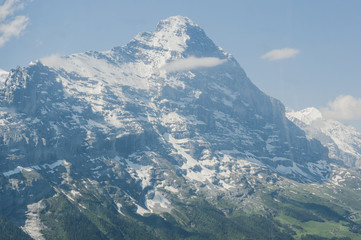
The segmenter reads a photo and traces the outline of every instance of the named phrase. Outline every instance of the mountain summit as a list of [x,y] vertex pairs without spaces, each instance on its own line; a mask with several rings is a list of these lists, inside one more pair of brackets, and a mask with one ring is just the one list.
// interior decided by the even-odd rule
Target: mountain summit
[[193,23],[189,18],[181,16],[173,16],[159,22],[154,32],[150,32],[142,33],[138,34],[135,38],[130,44],[135,41],[143,44],[152,48],[156,48],[175,53],[182,54],[184,58],[189,54],[198,57],[202,56],[204,57],[218,50],[218,49],[211,39],[208,38],[205,33],[198,25]]
[[[108,238],[123,239],[135,225],[144,230],[136,234],[148,234],[147,229],[138,226],[151,226],[165,234],[159,224],[169,224],[171,233],[184,237],[194,234],[208,238],[200,229],[198,233],[194,232],[192,220],[181,217],[191,200],[210,201],[223,200],[226,206],[237,206],[221,210],[229,213],[244,208],[254,211],[268,211],[262,195],[274,188],[275,182],[282,181],[297,183],[325,183],[332,172],[327,149],[314,139],[307,139],[305,133],[285,117],[285,108],[281,102],[261,92],[248,78],[235,59],[212,42],[201,28],[186,17],[176,16],[160,21],[154,32],[140,33],[125,46],[102,52],[93,51],[65,56],[51,56],[32,63],[28,67],[11,70],[4,85],[0,90],[0,152],[1,213],[10,218],[32,237],[38,239],[51,235],[51,230],[60,233],[72,231],[64,219],[80,222],[96,239]],[[214,215],[229,220],[217,210]],[[154,216],[158,221],[149,220],[146,216]],[[282,235],[279,229],[272,225],[276,232]],[[271,200],[279,193],[274,190]],[[66,208],[64,215],[58,208]]]
[[187,42],[191,37],[189,31],[192,29],[196,29],[202,31],[198,26],[192,22],[189,18],[180,16],[176,16],[163,20],[158,23],[154,33],[149,33],[151,37],[149,42],[149,39],[141,39],[146,34],[140,34],[135,39],[144,40],[145,44],[150,44],[154,47],[159,47],[165,50],[183,52],[187,47]]
[[[129,134],[136,139],[147,134],[149,143],[168,149],[178,149],[177,141],[186,141],[188,146],[184,151],[191,154],[176,157],[179,166],[184,166],[186,176],[195,174],[193,167],[197,165],[201,176],[201,170],[210,171],[210,167],[201,163],[211,158],[220,164],[225,150],[235,161],[241,159],[265,165],[283,175],[302,181],[320,181],[326,177],[328,171],[324,161],[328,159],[326,150],[316,140],[308,141],[303,132],[294,125],[285,117],[283,105],[277,100],[266,95],[253,85],[235,59],[215,45],[206,35],[202,29],[184,17],[177,16],[161,21],[153,33],[142,33],[124,47],[119,47],[107,52],[90,52],[61,57],[53,56],[25,69],[21,69],[12,73],[17,83],[12,85],[10,80],[5,90],[10,105],[15,105],[19,111],[37,118],[45,118],[42,122],[49,122],[48,116],[56,116],[59,111],[58,104],[74,123],[73,127],[84,133],[79,135],[79,145],[90,145],[87,135],[93,135],[96,143],[100,133],[108,135],[107,140],[101,144],[113,145],[120,141],[129,143]],[[58,132],[49,129],[49,133],[56,139],[66,129],[63,118],[53,122]],[[129,145],[132,154],[148,147],[147,142],[138,147]],[[123,151],[115,148],[108,152],[109,156],[124,155]],[[39,80],[45,77],[32,77],[32,73],[47,77],[46,82]],[[218,172],[212,170],[211,178],[216,177]],[[167,151],[156,153],[161,154],[169,158]],[[66,157],[57,150],[59,159]],[[323,169],[317,172],[312,168],[317,168],[322,165]],[[190,157],[192,161],[191,167],[186,167]],[[69,97],[62,100],[62,95]],[[33,83],[35,88],[29,88]],[[40,100],[44,96],[47,100]],[[43,82],[40,86],[38,81]]]

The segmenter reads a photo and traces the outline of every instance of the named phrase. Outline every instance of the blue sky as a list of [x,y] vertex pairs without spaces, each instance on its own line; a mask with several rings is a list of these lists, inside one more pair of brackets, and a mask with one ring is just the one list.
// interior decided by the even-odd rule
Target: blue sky
[[[330,116],[354,125],[361,131],[361,0],[319,0],[315,1],[269,0],[224,0],[220,1],[192,0],[173,1],[169,0],[131,0],[112,0],[98,1],[92,0],[60,1],[38,0],[0,0],[0,55],[0,68],[8,70],[17,66],[26,66],[30,61],[54,54],[64,55],[92,50],[102,51],[127,44],[138,32],[152,31],[159,20],[175,15],[187,16],[200,26],[215,43],[234,56],[245,70],[250,79],[262,90],[268,94],[281,100],[285,105],[297,110],[307,107],[329,108]],[[269,51],[289,48],[289,58],[272,60]],[[4,9],[6,3],[13,8]],[[287,56],[281,53],[277,56]]]

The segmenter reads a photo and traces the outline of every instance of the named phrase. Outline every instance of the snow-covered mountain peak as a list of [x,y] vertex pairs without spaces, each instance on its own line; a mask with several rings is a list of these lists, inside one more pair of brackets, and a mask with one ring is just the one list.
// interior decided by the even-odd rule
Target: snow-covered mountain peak
[[304,123],[308,125],[317,120],[322,120],[322,113],[317,109],[313,107],[311,107],[298,111],[296,111],[288,109],[287,113],[286,113],[288,118],[295,118]]
[[[207,67],[216,66],[225,63],[227,58],[232,60],[230,55],[219,48],[213,42],[198,25],[192,22],[189,18],[181,16],[173,16],[159,22],[154,32],[146,32],[140,33],[131,41],[126,46],[113,48],[111,51],[101,52],[91,51],[84,53],[61,56],[55,55],[39,60],[42,64],[59,71],[63,76],[64,72],[71,73],[75,73],[79,78],[95,80],[82,83],[92,89],[99,89],[93,83],[97,82],[104,87],[107,85],[114,89],[115,85],[120,85],[133,87],[139,89],[149,89],[161,82],[167,80],[166,71],[168,64],[176,63],[176,69],[193,69],[198,66],[203,67]],[[232,69],[239,68],[233,59],[229,65]],[[81,81],[78,80],[67,83],[64,85],[79,85]],[[84,88],[80,86],[73,86],[70,88],[79,90]],[[88,95],[90,91],[88,90],[83,94]]]
[[220,50],[198,25],[192,22],[189,18],[181,16],[173,16],[159,22],[154,32],[146,32],[140,33],[126,46],[139,48],[140,47],[144,50],[151,49],[161,51],[165,54],[174,57],[187,57],[191,56],[198,57],[217,57],[224,56],[224,52]]
[[[300,181],[322,181],[328,170],[320,165],[321,172],[316,172],[308,166],[316,166],[320,160],[327,159],[327,151],[317,142],[308,143],[303,132],[285,119],[282,103],[262,93],[248,78],[235,59],[215,45],[207,36],[203,30],[187,18],[177,16],[162,20],[154,32],[141,33],[125,46],[102,52],[93,51],[65,56],[54,55],[43,59],[27,68],[16,70],[5,92],[8,105],[13,105],[20,111],[47,122],[51,116],[57,116],[61,105],[66,116],[80,129],[84,129],[84,144],[93,147],[92,136],[108,135],[109,147],[117,140],[121,146],[135,135],[136,139],[150,138],[149,143],[154,142],[165,149],[172,149],[182,156],[176,156],[177,166],[182,166],[188,179],[196,179],[199,173],[216,176],[214,171],[201,159],[221,161],[223,157],[217,153],[231,151],[234,159],[245,159],[268,166],[276,172]],[[62,122],[58,122],[53,132],[57,136],[60,129],[68,130]],[[127,155],[129,151],[118,150],[120,155]],[[210,177],[209,183],[213,182]]]
[[161,49],[166,51],[170,51],[183,52],[187,46],[187,41],[191,38],[187,33],[187,29],[190,27],[195,27],[199,28],[198,25],[194,24],[189,18],[181,16],[173,16],[166,19],[162,20],[158,23],[154,32],[147,32],[139,33],[132,42],[144,44],[144,45],[152,48]]
[[171,31],[176,32],[180,30],[178,29],[184,29],[188,27],[186,26],[191,26],[198,27],[198,25],[192,22],[188,17],[178,15],[176,16],[172,16],[166,19],[162,20],[157,24],[155,32],[167,31]]

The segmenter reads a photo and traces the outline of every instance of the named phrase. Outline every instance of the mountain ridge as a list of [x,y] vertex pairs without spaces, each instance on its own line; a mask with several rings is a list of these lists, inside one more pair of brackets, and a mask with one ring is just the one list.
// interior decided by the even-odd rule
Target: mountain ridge
[[[116,115],[122,109],[110,110],[104,114],[104,104],[109,107],[109,102],[99,99],[99,95],[106,89],[112,97],[112,101],[117,101],[117,97],[127,102],[128,95],[118,93],[123,92],[123,86],[128,86],[137,91],[149,91],[153,97],[143,93],[137,96],[144,102],[144,107],[148,109],[152,107],[145,104],[151,98],[161,98],[169,91],[178,94],[189,101],[189,97],[194,98],[194,90],[202,94],[195,100],[207,108],[210,102],[215,106],[222,105],[229,109],[238,118],[246,124],[253,118],[255,122],[259,121],[264,125],[264,119],[268,119],[280,128],[293,129],[285,123],[289,121],[284,117],[284,107],[279,101],[268,97],[252,84],[237,62],[229,55],[215,47],[214,43],[209,38],[208,45],[202,43],[203,48],[212,53],[216,52],[216,56],[228,57],[228,63],[207,69],[207,74],[203,74],[201,69],[193,69],[200,77],[195,81],[188,82],[177,79],[185,74],[192,78],[192,72],[165,73],[159,70],[172,58],[171,53],[176,52],[181,55],[176,58],[187,58],[187,52],[194,47],[192,40],[188,49],[189,38],[186,42],[188,47],[181,51],[165,48],[159,50],[159,46],[145,47],[141,44],[133,46],[133,41],[124,47],[123,52],[133,52],[135,56],[140,52],[140,60],[128,61],[114,61],[119,55],[122,59],[122,54],[118,55],[113,51],[104,53],[90,52],[83,54],[77,54],[64,57],[57,57],[43,60],[36,64],[44,64],[59,73],[57,81],[61,82],[65,91],[72,96],[80,95],[91,104],[91,111],[102,114],[105,121],[116,127],[120,127]],[[201,29],[184,18],[176,17],[162,22],[157,33],[173,29],[181,21],[182,33],[178,38],[184,39],[188,29]],[[206,91],[212,91],[217,95],[221,89],[229,92],[232,96],[224,96],[218,100],[213,96],[201,93],[204,87]],[[306,171],[308,167],[303,170],[297,170],[301,166],[295,166],[296,170],[288,167],[280,167],[282,173],[299,175],[300,171]],[[184,84],[189,84],[187,95],[179,92],[181,86],[185,91]],[[201,39],[207,38],[203,30],[197,30],[197,34],[201,35]],[[212,84],[209,88],[207,77],[212,73]],[[290,138],[292,134],[287,137],[287,130],[283,130],[283,138]],[[285,159],[296,160],[303,164],[298,158],[292,159],[292,153]],[[240,102],[231,110],[230,107],[234,105],[231,101]],[[8,101],[13,94],[7,91]],[[206,54],[200,57],[207,57],[215,55]],[[229,86],[238,91],[233,93]],[[148,62],[149,57],[156,59]],[[162,35],[165,40],[169,35]],[[214,117],[206,120],[214,121]],[[159,93],[159,83],[162,89]],[[138,122],[133,117],[131,121]],[[309,171],[310,179],[313,173]],[[19,80],[25,76],[18,76]],[[300,140],[293,140],[295,144]],[[129,131],[129,124],[127,129],[122,130]],[[214,78],[217,73],[219,78]],[[310,152],[309,149],[303,152]],[[223,103],[219,104],[220,99]],[[252,110],[253,106],[256,111]]]

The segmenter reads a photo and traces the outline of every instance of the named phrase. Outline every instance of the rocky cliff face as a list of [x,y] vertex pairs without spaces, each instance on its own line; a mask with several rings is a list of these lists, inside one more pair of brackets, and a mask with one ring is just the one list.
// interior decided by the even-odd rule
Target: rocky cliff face
[[42,212],[51,212],[51,199],[58,199],[62,196],[83,211],[87,211],[86,199],[96,199],[107,202],[120,214],[125,216],[127,212],[140,214],[172,212],[177,202],[193,197],[208,199],[228,198],[231,202],[261,208],[252,202],[256,181],[272,184],[281,176],[303,183],[320,183],[327,180],[331,172],[327,149],[316,140],[307,139],[303,131],[286,118],[284,106],[279,101],[264,94],[248,78],[235,59],[214,44],[199,26],[184,17],[177,16],[161,21],[154,32],[140,33],[125,47],[118,47],[106,52],[93,51],[66,56],[52,56],[11,71],[1,91],[0,126],[0,195],[0,212],[16,221],[32,236],[41,239],[46,227],[37,221]]
[[[152,142],[154,146],[162,146],[167,149],[174,149],[174,145],[169,139],[188,141],[192,147],[190,156],[197,162],[202,158],[214,158],[217,151],[233,151],[235,157],[262,163],[282,173],[303,181],[314,181],[321,180],[323,176],[315,175],[309,171],[307,164],[312,164],[322,160],[327,160],[327,152],[316,142],[307,140],[302,132],[285,118],[283,105],[277,100],[267,96],[251,83],[242,69],[233,57],[220,49],[206,36],[203,30],[186,18],[180,17],[172,17],[159,23],[154,33],[141,33],[126,46],[102,53],[90,52],[63,57],[53,56],[39,61],[24,69],[13,70],[6,83],[4,107],[13,108],[16,113],[24,115],[24,125],[39,132],[35,134],[42,142],[34,140],[27,143],[44,148],[40,162],[47,156],[47,149],[52,149],[53,159],[69,158],[69,153],[85,151],[90,148],[106,145],[117,154],[125,156]],[[118,142],[127,142],[127,146],[117,150]],[[31,134],[18,133],[25,138],[31,139]],[[27,160],[36,164],[37,155]],[[107,139],[99,139],[99,135],[107,135]],[[209,152],[210,156],[202,156],[203,151]],[[138,135],[142,143],[137,147]],[[41,120],[33,126],[33,121]],[[206,61],[215,61],[209,65]]]

